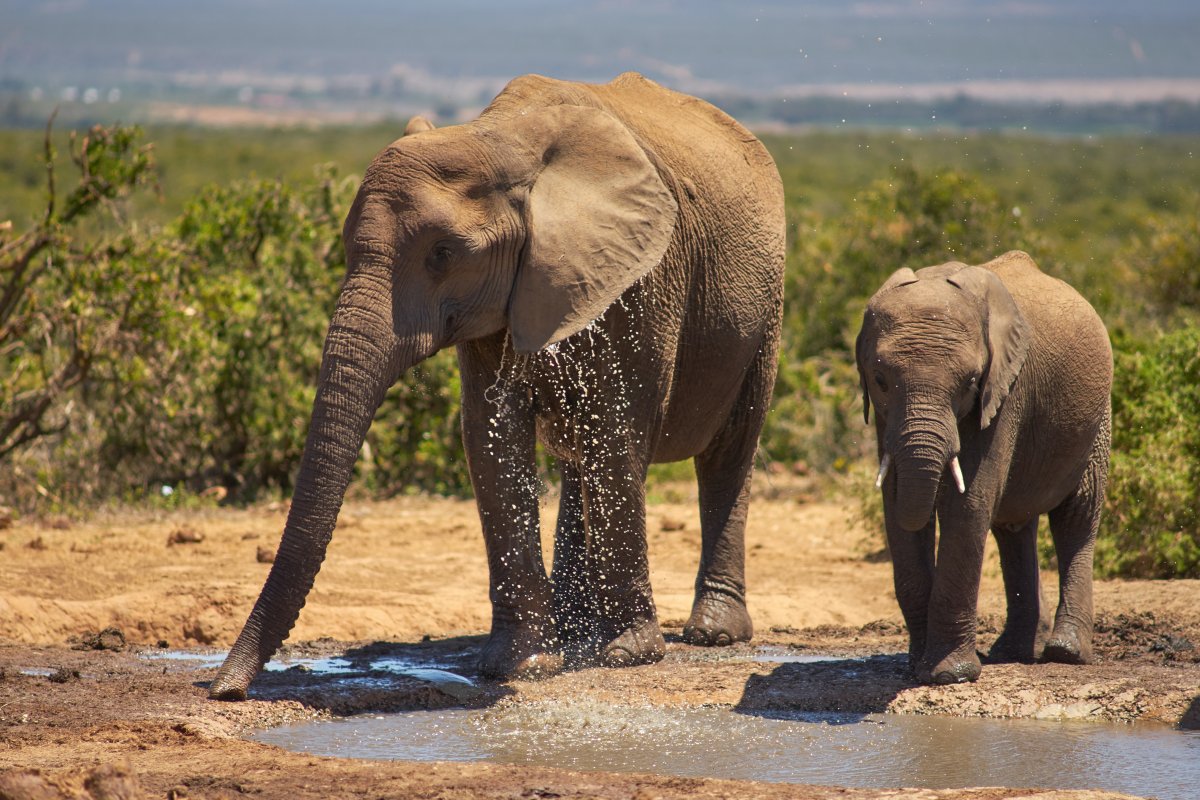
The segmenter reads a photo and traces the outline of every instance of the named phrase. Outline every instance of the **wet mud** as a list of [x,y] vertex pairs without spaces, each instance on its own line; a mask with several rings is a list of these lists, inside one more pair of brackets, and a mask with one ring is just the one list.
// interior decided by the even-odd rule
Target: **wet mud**
[[[755,501],[748,536],[751,606],[758,628],[753,644],[713,649],[688,647],[679,640],[698,553],[698,527],[687,498],[661,500],[650,509],[652,578],[669,649],[663,663],[620,670],[583,669],[538,682],[485,682],[472,672],[487,623],[485,563],[473,506],[425,498],[349,506],[297,632],[279,667],[262,673],[245,703],[210,703],[204,690],[262,582],[256,548],[278,536],[281,513],[267,509],[154,518],[111,517],[58,530],[23,522],[0,533],[0,797],[805,797],[1118,797],[1114,793],[1084,790],[843,788],[522,764],[462,762],[367,761],[296,753],[245,738],[257,731],[308,721],[405,711],[466,709],[504,716],[583,703],[591,707],[729,713],[755,719],[811,713],[1079,721],[1162,726],[1161,730],[1200,727],[1200,611],[1196,581],[1098,583],[1096,665],[987,664],[978,683],[944,687],[917,686],[904,665],[905,635],[890,593],[890,567],[863,559],[870,547],[843,507],[774,496]],[[997,634],[1003,602],[994,558],[985,574],[978,642],[984,649]],[[478,693],[460,694],[424,667],[474,680]],[[185,526],[205,533],[201,542],[166,545],[170,532]]]

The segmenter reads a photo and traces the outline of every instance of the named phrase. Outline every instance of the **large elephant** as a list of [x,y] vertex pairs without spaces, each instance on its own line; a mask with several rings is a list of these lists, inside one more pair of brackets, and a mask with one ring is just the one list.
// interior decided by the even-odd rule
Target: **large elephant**
[[[702,541],[695,601],[683,638],[699,645],[748,640],[753,632],[745,601],[743,536],[753,458],[774,382],[781,315],[785,230],[781,179],[768,152],[749,132],[712,106],[628,72],[603,86],[524,76],[511,82],[475,122],[439,129],[417,121],[370,164],[343,229],[349,269],[327,335],[308,438],[279,552],[254,609],[209,691],[212,698],[242,698],[252,678],[287,636],[321,565],[361,443],[384,394],[405,370],[445,347],[456,345],[461,372],[463,437],[486,544],[493,618],[479,668],[488,676],[546,675],[563,667],[563,654],[606,666],[645,663],[661,659],[664,648],[649,584],[645,534],[644,480],[650,463],[694,458],[699,489]],[[562,464],[562,484],[552,570],[547,576],[540,547],[535,443],[539,440]]]
[[[976,611],[985,540],[990,527],[996,537],[1008,607],[1006,625],[989,655],[997,660],[1045,660],[1078,664],[1090,660],[1093,627],[1092,562],[1109,461],[1112,355],[1105,327],[1089,304],[1068,285],[1043,274],[1028,255],[1015,250],[978,267],[957,263],[895,272],[869,301],[855,348],[867,421],[873,403],[887,539],[893,562],[896,594],[910,633],[909,659],[921,681],[945,683],[976,680],[981,668],[975,647]],[[1042,606],[1036,541],[1040,514],[1048,513],[1060,574],[1059,602],[1052,629]]]

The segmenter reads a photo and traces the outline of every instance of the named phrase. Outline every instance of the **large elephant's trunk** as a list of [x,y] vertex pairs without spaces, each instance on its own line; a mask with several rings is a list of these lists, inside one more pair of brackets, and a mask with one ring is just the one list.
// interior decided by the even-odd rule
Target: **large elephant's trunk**
[[912,408],[905,417],[891,450],[896,472],[895,499],[896,519],[901,528],[907,531],[918,531],[925,527],[932,518],[938,490],[943,476],[958,452],[958,439],[954,416],[932,409]]
[[325,345],[309,431],[287,523],[269,576],[245,625],[208,692],[211,699],[244,700],[250,682],[290,633],[323,561],[361,444],[384,396],[399,374],[426,354],[397,346],[391,314],[390,287],[385,276],[359,274],[348,280],[331,321]]

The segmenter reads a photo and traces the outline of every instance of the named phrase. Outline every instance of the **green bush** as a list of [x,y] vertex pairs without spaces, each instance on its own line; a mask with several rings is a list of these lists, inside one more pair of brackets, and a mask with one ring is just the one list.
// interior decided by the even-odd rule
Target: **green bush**
[[1118,335],[1115,342],[1115,382],[1113,396],[1113,450],[1106,507],[1096,551],[1096,567],[1098,574],[1137,577],[1200,577],[1200,325],[1190,323],[1146,342]]
[[801,218],[795,222],[797,233],[790,257],[785,297],[789,349],[804,358],[852,347],[865,302],[893,271],[905,267],[916,269],[955,260],[978,264],[1008,250],[1030,247],[1020,216],[1013,216],[1012,206],[978,177],[959,171],[922,172],[909,165],[895,167],[890,178],[876,181],[856,195],[851,212],[823,230],[819,220]]
[[[339,230],[356,182],[327,168],[300,179],[292,155],[287,180],[238,180],[175,196],[148,216],[172,221],[150,229],[131,220],[128,208],[150,209],[157,180],[153,153],[136,129],[115,127],[74,136],[64,158],[45,140],[36,170],[47,176],[47,203],[22,229],[0,220],[0,504],[76,506],[110,498],[145,500],[166,483],[177,489],[164,503],[199,502],[201,489],[221,483],[235,501],[289,491],[306,432],[324,333],[344,270]],[[766,459],[856,481],[867,519],[878,519],[878,493],[870,489],[873,434],[864,424],[852,348],[865,301],[893,270],[957,260],[978,264],[1010,248],[1028,249],[1045,270],[1071,281],[1109,321],[1115,350],[1114,445],[1107,507],[1097,548],[1097,572],[1108,575],[1200,577],[1200,242],[1194,183],[1180,157],[1188,142],[1107,141],[1101,146],[984,138],[971,141],[972,163],[955,143],[837,135],[773,141],[787,185],[790,238],[778,386],[761,442]],[[460,438],[459,380],[453,352],[444,352],[409,371],[385,398],[363,448],[355,490],[381,496],[408,491],[469,492]],[[334,148],[335,134],[317,136],[320,148],[358,164],[377,135],[358,133],[352,147]],[[1135,181],[1156,187],[1155,200],[1114,190]],[[191,187],[204,169],[181,161]],[[69,185],[60,177],[71,162],[77,174]],[[216,140],[241,142],[243,135],[223,133]],[[892,164],[888,179],[865,182]],[[252,164],[222,165],[242,173]]]

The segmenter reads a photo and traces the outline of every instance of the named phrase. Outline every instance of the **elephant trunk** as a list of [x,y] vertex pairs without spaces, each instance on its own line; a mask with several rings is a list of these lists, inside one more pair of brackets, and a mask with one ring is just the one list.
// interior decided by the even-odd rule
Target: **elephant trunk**
[[249,618],[209,690],[210,699],[243,700],[251,681],[291,631],[324,558],[361,444],[386,392],[402,372],[427,354],[397,345],[392,323],[390,289],[386,276],[358,274],[347,281],[327,334],[311,421],[290,511],[274,563]]
[[958,449],[957,429],[952,414],[931,414],[911,413],[905,419],[898,433],[892,450],[896,473],[895,490],[896,519],[901,528],[907,531],[918,531],[925,527],[932,518],[938,490],[944,473],[957,455]]

